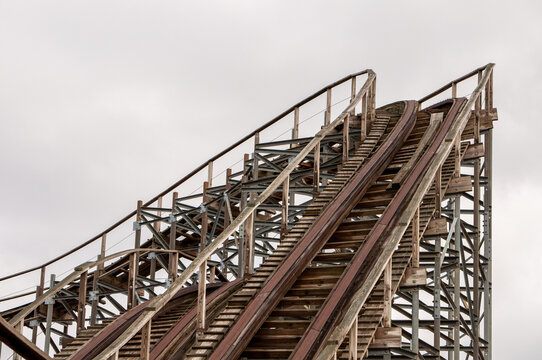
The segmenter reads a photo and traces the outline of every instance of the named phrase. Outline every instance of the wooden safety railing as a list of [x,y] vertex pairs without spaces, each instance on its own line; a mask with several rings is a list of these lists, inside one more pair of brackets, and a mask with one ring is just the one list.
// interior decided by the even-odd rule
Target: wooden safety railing
[[[493,98],[492,81],[494,64],[489,64],[453,81],[427,96],[419,100],[420,103],[425,102],[451,88],[452,92],[452,97],[456,97],[456,87],[458,83],[478,74],[478,83],[471,95],[435,152],[428,168],[424,173],[414,193],[399,217],[394,221],[395,225],[390,231],[387,243],[380,254],[375,265],[367,277],[371,279],[360,287],[353,297],[341,320],[336,324],[315,358],[319,360],[328,360],[333,358],[344,339],[351,334],[355,335],[353,328],[361,310],[372,289],[373,285],[389,267],[391,257],[399,241],[411,223],[414,229],[418,229],[419,209],[423,199],[433,184],[438,184],[441,174],[443,164],[454,148],[458,148],[463,131],[474,112],[474,137],[475,143],[480,136],[480,120],[483,112],[488,113],[493,110]],[[415,262],[419,258],[419,246],[413,246],[413,258]],[[459,173],[459,152],[453,152],[456,157],[455,168],[455,173]],[[357,358],[357,348],[353,345],[350,349],[350,358]],[[477,328],[474,324],[471,334],[472,338],[478,338]],[[480,352],[478,341],[474,341],[474,350],[476,354]],[[388,314],[384,318],[391,319],[391,307],[387,307]],[[435,203],[440,209],[441,194]],[[418,353],[417,340],[415,338],[414,350]],[[482,110],[482,96],[485,100],[485,108]]]
[[121,347],[143,328],[151,326],[150,322],[154,315],[167,304],[177,291],[181,289],[189,278],[199,270],[198,279],[200,286],[198,290],[198,323],[200,331],[205,327],[205,293],[206,271],[202,271],[205,264],[213,253],[245,222],[250,220],[258,206],[262,204],[280,187],[285,185],[289,180],[289,176],[296,167],[312,152],[319,148],[319,144],[322,139],[333,131],[350,116],[355,108],[364,98],[367,103],[364,105],[373,111],[364,111],[374,117],[374,102],[370,104],[368,100],[374,101],[374,94],[376,83],[376,74],[372,71],[367,69],[368,78],[360,91],[356,94],[343,112],[333,121],[324,126],[308,143],[279,175],[274,179],[270,185],[253,200],[248,201],[246,206],[227,228],[202,250],[199,254],[171,285],[166,292],[154,299],[153,307],[140,316],[129,328],[101,353],[95,359],[107,359],[117,353]]

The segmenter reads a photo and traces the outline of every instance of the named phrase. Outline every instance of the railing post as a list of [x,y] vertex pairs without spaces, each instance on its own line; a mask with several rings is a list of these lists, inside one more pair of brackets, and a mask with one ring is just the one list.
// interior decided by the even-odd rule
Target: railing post
[[[36,289],[36,299],[42,295],[44,291],[45,274],[46,270],[45,266],[42,266],[40,270],[40,279],[39,284]],[[32,327],[32,343],[36,344],[37,338],[37,332],[38,328],[37,325]],[[39,306],[34,312],[34,318],[38,319],[39,310]]]
[[288,227],[289,195],[289,176],[284,180],[282,190],[282,209],[281,234],[281,238],[285,238],[284,237],[288,232]]
[[[54,306],[55,301],[53,296],[45,301],[46,306],[47,304],[46,327],[44,343],[44,352],[49,355],[49,350],[51,338],[51,330],[53,314]],[[55,284],[55,274],[50,274],[50,284],[49,288],[52,288]]]
[[384,311],[382,323],[384,328],[388,328],[391,327],[391,321],[392,299],[392,258],[390,258],[384,270],[383,276],[384,280]]
[[320,142],[318,142],[315,147],[314,149],[313,170],[313,195],[316,196],[319,194],[320,190]]
[[442,167],[440,165],[435,175],[434,185],[435,189],[435,218],[440,218],[441,216],[441,198],[442,200],[441,191],[442,185],[441,181]]
[[[198,276],[198,292],[197,315],[197,331],[196,335],[198,339],[202,336],[206,326],[205,320],[206,316],[206,292],[207,270],[207,262],[206,260],[200,265]],[[207,209],[203,208],[204,205],[207,201],[206,193],[209,186],[208,182],[204,182],[203,187],[202,202],[203,200],[202,209],[203,213],[201,215],[201,228],[200,253],[204,250],[207,244],[207,238],[208,216]]]
[[376,118],[376,77],[372,82],[370,86],[370,95],[371,93],[370,100],[370,105],[371,109],[370,114],[370,122],[371,128]]
[[457,98],[457,83],[453,82],[452,85],[452,97],[453,99]]
[[326,105],[325,118],[324,125],[326,126],[330,124],[331,120],[331,104],[332,92],[331,88],[328,88],[326,92]]
[[349,152],[349,129],[350,125],[349,124],[350,116],[348,113],[345,117],[343,124],[342,148],[342,162],[343,166],[348,160]]
[[357,360],[358,358],[358,348],[357,344],[358,334],[358,316],[356,316],[350,330],[349,337],[349,360]]
[[[292,131],[292,139],[298,139],[299,137],[299,107],[295,107],[294,110],[294,123]],[[295,147],[299,144],[291,144],[291,148]]]
[[[454,343],[453,360],[460,360],[460,341],[461,337],[460,330],[460,317],[461,291],[460,274],[461,276],[460,262],[458,262],[453,272],[454,276],[453,282],[454,296],[454,301],[453,318],[456,322],[453,329],[453,345]],[[461,224],[460,220],[461,216],[460,195],[455,197],[454,206],[454,218],[457,219],[454,232],[455,239],[454,240],[454,247],[458,254],[462,254]]]
[[78,334],[85,329],[86,299],[87,291],[87,287],[88,271],[81,274],[79,284],[78,300],[77,317],[77,334]]
[[212,187],[213,171],[213,161],[209,161],[208,164],[208,181],[209,187]]
[[141,330],[141,338],[140,359],[143,360],[149,360],[151,341],[151,324],[152,320],[146,323]]
[[255,209],[248,217],[245,222],[245,248],[244,253],[245,257],[244,262],[244,276],[249,276],[253,273],[254,267],[254,233],[253,229],[255,216]]
[[135,299],[136,277],[136,260],[137,258],[135,253],[131,253],[129,256],[128,265],[128,272],[127,295],[127,308],[128,310],[135,306]]
[[[169,271],[169,276],[172,283],[177,278],[178,260],[178,252],[170,252],[168,258]],[[176,250],[177,226],[176,216],[172,216],[170,226],[169,247],[170,250]],[[172,215],[176,212],[176,203],[178,195],[177,191],[172,193]]]
[[361,111],[362,109],[360,125],[361,129],[360,128],[361,133],[360,138],[361,141],[364,141],[367,135],[367,126],[368,110],[367,97],[367,93],[364,93],[362,97],[362,104]]
[[[141,245],[141,227],[139,224],[141,220],[141,210],[143,202],[140,199],[137,203],[136,222],[137,222],[136,226],[135,237],[135,249],[139,249]],[[134,280],[134,293],[133,306],[138,305],[138,297],[135,291],[135,286],[137,283],[137,278],[139,274],[139,264],[140,256],[139,252],[134,253],[135,257]]]

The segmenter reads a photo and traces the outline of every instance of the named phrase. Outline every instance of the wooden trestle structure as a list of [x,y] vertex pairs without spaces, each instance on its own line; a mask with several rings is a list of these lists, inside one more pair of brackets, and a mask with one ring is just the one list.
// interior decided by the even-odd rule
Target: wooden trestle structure
[[[39,279],[37,290],[0,299],[5,304],[0,321],[0,337],[4,354],[14,352],[14,358],[41,359],[316,359],[491,359],[491,246],[492,128],[498,114],[493,106],[493,64],[489,64],[451,82],[419,101],[401,101],[376,108],[376,74],[369,69],[346,77],[318,91],[215,156],[148,202],[137,201],[137,209],[97,236],[41,266],[0,278],[2,286],[34,272]],[[133,227],[133,246],[121,252],[107,254],[107,240],[126,223]],[[97,257],[97,261],[85,262],[60,279],[48,269],[75,252]],[[228,168],[218,178],[213,165],[254,142],[252,154],[245,154],[239,168]],[[303,129],[305,109],[322,103],[323,123]],[[291,136],[260,142],[275,125],[291,121]],[[207,178],[200,190],[191,194],[182,186],[203,175]],[[457,88],[472,83],[468,98],[457,96]],[[88,245],[101,242],[99,254],[88,254]],[[339,102],[334,95],[347,88],[348,97]],[[451,98],[437,102],[450,90]]]

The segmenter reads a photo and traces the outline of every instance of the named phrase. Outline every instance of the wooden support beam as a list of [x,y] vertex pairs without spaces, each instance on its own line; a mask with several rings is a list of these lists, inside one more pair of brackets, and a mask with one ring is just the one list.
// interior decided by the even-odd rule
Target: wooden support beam
[[326,103],[325,120],[324,125],[326,126],[330,124],[331,120],[331,106],[332,92],[331,88],[328,88],[326,92]]
[[20,358],[22,355],[25,359],[40,360],[51,360],[47,352],[40,350],[37,346],[27,339],[16,329],[2,317],[0,315],[0,347],[2,343],[4,343],[13,350],[17,350],[18,354],[14,357]]
[[[295,107],[294,110],[294,122],[292,132],[292,139],[298,139],[299,137],[299,107]],[[291,148],[298,146],[298,144],[293,144],[292,143]]]
[[[177,278],[178,270],[178,253],[170,252],[168,258],[168,267],[169,277],[173,282]],[[170,225],[169,244],[169,250],[176,250],[177,225],[176,217],[173,217]],[[176,203],[178,196],[178,192],[173,192],[172,197],[172,214],[176,213]]]
[[393,295],[392,290],[392,260],[391,257],[383,271],[384,293],[384,304],[383,319],[382,321],[383,327],[387,328],[391,327],[391,315]]
[[145,324],[141,330],[141,338],[140,359],[143,360],[148,360],[150,359],[151,335],[151,321],[149,321],[146,325]]
[[446,190],[446,195],[460,194],[460,193],[473,191],[471,190],[473,189],[472,182],[472,178],[469,176],[460,176],[462,177],[458,177],[452,178],[449,182],[448,187]]
[[209,185],[209,187],[212,187],[213,173],[213,161],[209,161],[208,164],[208,179],[207,181]]
[[282,188],[282,202],[281,209],[282,207],[281,216],[281,238],[282,238],[288,233],[288,229],[289,195],[289,177],[288,177],[284,180]]
[[447,220],[444,218],[440,218],[436,219],[432,218],[429,222],[424,233],[424,236],[444,235],[448,234]]
[[136,276],[136,266],[137,268],[136,259],[136,254],[132,252],[129,256],[128,267],[128,272],[127,295],[127,308],[128,310],[135,306],[135,302]]
[[435,218],[440,218],[441,216],[441,202],[442,198],[441,191],[441,181],[442,167],[441,165],[438,169],[437,173],[435,175],[434,185],[435,191]]
[[314,148],[313,170],[313,196],[317,196],[319,194],[320,190],[320,142],[318,142]]
[[[50,298],[45,301],[45,303],[47,306],[46,323],[46,327],[44,343],[44,352],[49,355],[49,350],[51,338],[51,330],[53,317],[54,303],[54,298]],[[51,290],[55,284],[55,274],[50,274],[50,283],[49,287]],[[21,330],[22,332],[22,327]]]
[[452,97],[454,100],[457,96],[457,83],[453,82],[452,85]]
[[361,124],[361,138],[360,136],[361,141],[364,141],[367,135],[367,127],[368,111],[367,94],[364,94],[362,98],[362,103]]
[[78,334],[85,329],[86,309],[87,282],[88,276],[88,271],[86,271],[80,276],[78,296],[77,320],[77,334]]
[[356,317],[352,326],[350,330],[349,339],[349,360],[357,360],[358,358],[358,346],[357,342],[358,338],[358,317]]
[[245,234],[244,267],[244,276],[249,276],[253,274],[254,268],[254,234],[253,230],[254,222],[254,213],[250,214],[245,222]]
[[[40,270],[40,278],[39,283],[36,289],[36,299],[40,297],[43,293],[44,291],[44,287],[46,268],[45,266],[42,266]],[[38,327],[33,325],[32,330],[32,343],[36,344],[37,338],[37,333]],[[40,308],[38,308],[34,310],[34,318],[38,319],[39,309]]]
[[470,144],[467,148],[463,157],[463,160],[471,160],[477,158],[484,157],[485,153],[484,149],[484,145],[483,143],[480,143],[476,144]]
[[344,120],[342,142],[342,164],[344,164],[348,161],[349,153],[349,147],[350,141],[349,137],[350,119],[350,115],[347,115]]
[[[134,247],[137,249],[141,247],[141,227],[139,224],[141,220],[141,210],[143,202],[140,199],[137,203],[136,218],[137,225],[135,233],[135,243]],[[135,290],[135,281],[139,274],[139,268],[140,256],[139,252],[134,253],[135,258],[134,263],[135,264],[134,271],[134,288]],[[133,306],[136,306],[139,302],[134,290],[134,293]]]
[[383,328],[377,328],[374,339],[369,348],[401,348],[401,328],[397,327],[390,327],[386,328],[382,327]]

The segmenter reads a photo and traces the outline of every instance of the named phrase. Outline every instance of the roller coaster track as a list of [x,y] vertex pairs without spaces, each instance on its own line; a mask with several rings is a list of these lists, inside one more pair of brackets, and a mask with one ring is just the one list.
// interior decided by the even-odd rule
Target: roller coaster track
[[[347,76],[309,96],[215,156],[147,202],[138,201],[136,209],[98,235],[43,265],[0,278],[1,289],[8,288],[29,274],[40,271],[37,290],[1,298],[0,339],[17,358],[38,359],[314,359],[491,359],[491,179],[492,129],[498,113],[493,106],[493,64],[488,64],[455,80],[419,100],[400,101],[376,108],[376,75],[370,69]],[[51,273],[48,287],[44,279],[49,269],[77,254],[87,254],[88,246],[95,243],[101,248],[96,261],[84,262],[60,280]],[[132,231],[133,245],[108,255],[106,243]],[[223,183],[213,173],[217,165],[226,167]],[[203,186],[191,193],[187,187],[204,178]],[[225,164],[250,149],[233,168]],[[468,98],[457,96],[459,85],[470,94]],[[314,117],[305,115],[307,109],[322,108]],[[165,205],[165,196],[171,199],[170,206]],[[275,137],[285,127],[287,132]]]

